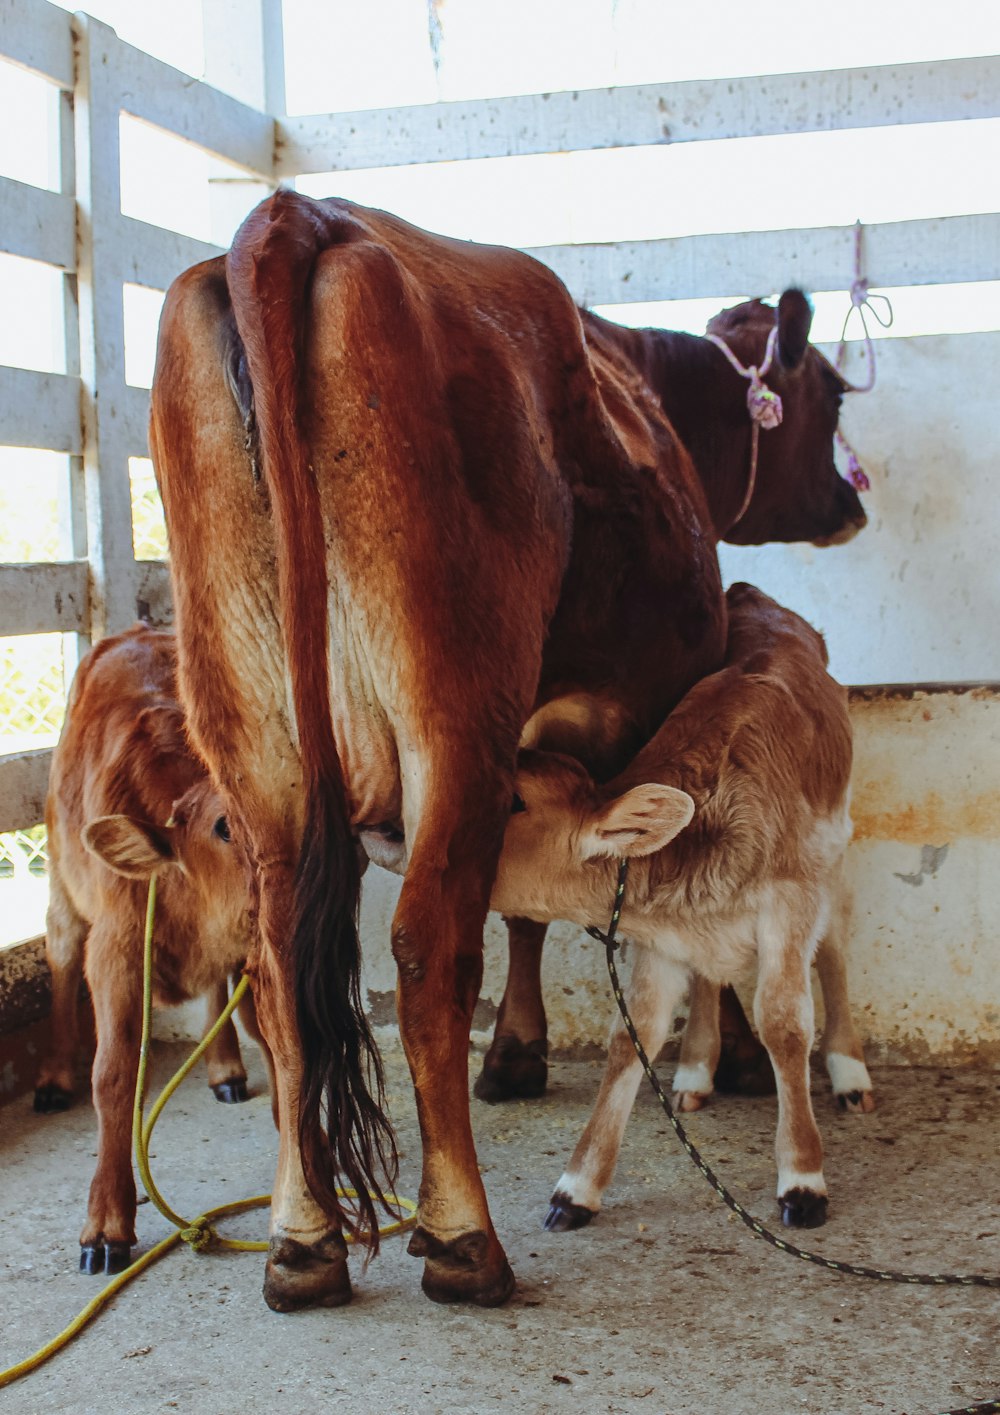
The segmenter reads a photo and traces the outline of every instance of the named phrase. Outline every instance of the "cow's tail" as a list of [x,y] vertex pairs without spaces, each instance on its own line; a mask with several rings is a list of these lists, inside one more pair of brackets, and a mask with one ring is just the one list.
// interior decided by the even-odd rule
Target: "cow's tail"
[[[274,518],[282,628],[298,731],[306,797],[306,823],[297,866],[290,952],[304,1070],[300,1097],[299,1140],[306,1179],[317,1201],[376,1252],[379,1245],[376,1201],[389,1208],[385,1193],[395,1180],[397,1159],[393,1133],[384,1113],[384,1086],[380,1059],[361,1004],[358,912],[361,873],[351,832],[343,776],[332,728],[329,685],[326,555],[319,497],[303,434],[303,356],[309,289],[319,252],[350,238],[343,223],[307,197],[281,190],[252,212],[237,234],[227,262],[227,277],[238,332],[243,342],[252,390],[260,454]],[[337,1185],[344,1182],[358,1197],[345,1203]]]

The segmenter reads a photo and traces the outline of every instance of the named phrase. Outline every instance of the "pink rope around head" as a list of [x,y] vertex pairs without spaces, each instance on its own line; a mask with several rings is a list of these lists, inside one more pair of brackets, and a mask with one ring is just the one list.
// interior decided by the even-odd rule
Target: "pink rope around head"
[[768,430],[779,426],[782,420],[782,404],[780,396],[766,386],[763,381],[772,364],[777,341],[778,327],[776,322],[768,335],[764,358],[760,366],[744,366],[726,342],[719,336],[709,333],[705,337],[720,350],[737,373],[750,382],[746,401],[752,427],[750,467],[746,490],[738,513],[723,534],[729,534],[743,518],[749,507],[755,488],[758,457],[759,435],[761,428]]

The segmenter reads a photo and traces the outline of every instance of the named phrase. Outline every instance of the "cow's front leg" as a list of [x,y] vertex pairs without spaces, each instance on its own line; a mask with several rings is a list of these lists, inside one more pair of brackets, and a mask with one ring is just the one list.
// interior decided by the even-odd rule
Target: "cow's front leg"
[[508,974],[504,994],[500,1004],[493,1039],[474,1087],[477,1099],[493,1103],[515,1098],[534,1098],[544,1094],[547,1082],[547,1025],[541,989],[541,960],[547,925],[522,918],[508,918]]
[[[613,1033],[604,1074],[595,1107],[567,1167],[555,1188],[544,1228],[559,1231],[581,1227],[590,1222],[600,1208],[602,1196],[613,1175],[626,1126],[644,1070],[625,1026],[620,1023]],[[660,956],[653,947],[637,948],[626,1002],[638,1037],[652,1063],[668,1036],[671,1020],[687,984],[686,970]]]
[[350,1301],[352,1294],[345,1241],[339,1217],[327,1213],[315,1199],[306,1180],[299,1141],[299,1121],[303,1060],[299,1038],[291,962],[285,941],[292,905],[291,868],[271,865],[262,875],[260,889],[260,919],[262,942],[258,958],[246,968],[252,979],[257,1019],[271,1055],[274,1090],[272,1103],[279,1121],[279,1152],[271,1206],[269,1247],[263,1289],[264,1300],[273,1311],[288,1312],[311,1306],[342,1306]]
[[811,946],[808,923],[803,927],[801,910],[779,905],[770,910],[761,930],[757,989],[754,1007],[759,1032],[770,1056],[777,1084],[778,1104],[776,1155],[778,1170],[777,1196],[783,1224],[792,1227],[818,1227],[826,1221],[827,1192],[822,1167],[822,1144],[812,1109],[809,1087],[809,1056],[813,1038],[814,1012],[810,982]]
[[87,1273],[116,1273],[129,1266],[131,1246],[135,1243],[136,1190],[131,1156],[132,1114],[140,1047],[142,980],[139,960],[128,942],[99,920],[91,931],[87,946],[86,975],[94,1002],[97,1046],[92,1075],[92,1094],[98,1122],[98,1162],[90,1188],[87,1218],[80,1236],[80,1269]]
[[398,970],[397,1003],[401,1033],[415,1088],[423,1148],[423,1171],[419,1197],[418,1225],[410,1239],[409,1252],[425,1259],[422,1287],[437,1302],[467,1301],[487,1307],[502,1304],[514,1289],[514,1277],[491,1222],[472,1137],[468,1089],[468,1050],[471,1021],[482,978],[482,935],[490,881],[481,864],[456,862],[441,869],[432,862],[441,856],[436,848],[418,849],[413,854],[394,920],[392,939]]

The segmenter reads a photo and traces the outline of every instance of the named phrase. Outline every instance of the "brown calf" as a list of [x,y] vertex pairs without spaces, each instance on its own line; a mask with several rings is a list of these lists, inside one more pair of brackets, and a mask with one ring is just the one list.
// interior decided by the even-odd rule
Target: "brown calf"
[[[97,1043],[92,1082],[99,1127],[99,1151],[81,1243],[81,1270],[115,1272],[127,1265],[135,1234],[136,1194],[131,1161],[131,1112],[139,1056],[144,918],[149,878],[158,874],[153,1001],[168,1006],[208,993],[212,1022],[226,1002],[228,977],[242,967],[250,942],[249,896],[243,866],[231,844],[220,798],[187,742],[183,714],[176,698],[176,647],[173,635],[140,625],[100,643],[81,662],[71,691],[64,728],[54,754],[46,810],[50,860],[50,892],[46,945],[53,986],[52,1051],[40,1071],[35,1097],[36,1111],[63,1110],[72,1096],[81,969],[85,973],[95,1008]],[[207,1053],[209,1082],[220,1101],[246,1100],[246,1080],[234,1025],[229,1021]],[[240,1013],[251,1034],[260,1040],[250,996]]]
[[[728,592],[730,629],[725,668],[696,685],[625,772],[601,788],[576,761],[543,753],[525,753],[516,788],[524,806],[509,822],[492,898],[493,907],[541,920],[564,918],[587,924],[608,918],[619,857],[632,858],[620,929],[637,943],[628,1003],[643,1046],[654,1057],[668,1036],[672,1014],[694,972],[715,986],[733,980],[755,956],[759,966],[754,1015],[778,1082],[777,1191],[783,1222],[793,1227],[822,1224],[827,1205],[820,1139],[809,1099],[808,1063],[814,1025],[809,965],[816,954],[828,1006],[824,1050],[835,1092],[851,1109],[871,1109],[871,1084],[847,1006],[844,966],[836,934],[836,881],[850,833],[848,797],[852,747],[845,692],[827,673],[823,639],[801,619],[746,584]],[[627,1033],[619,1024],[594,1112],[553,1197],[547,1228],[574,1228],[594,1217],[611,1177],[642,1070]]]

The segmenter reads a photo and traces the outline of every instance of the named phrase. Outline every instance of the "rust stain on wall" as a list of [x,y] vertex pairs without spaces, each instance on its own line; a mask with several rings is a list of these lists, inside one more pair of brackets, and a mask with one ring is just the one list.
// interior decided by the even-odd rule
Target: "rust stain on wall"
[[900,805],[899,783],[890,779],[878,781],[859,781],[854,786],[851,812],[854,823],[854,840],[877,839],[892,840],[919,845],[948,843],[960,838],[1000,839],[1000,796],[991,791],[976,794],[966,799],[944,800],[939,793],[932,791],[917,800]]

